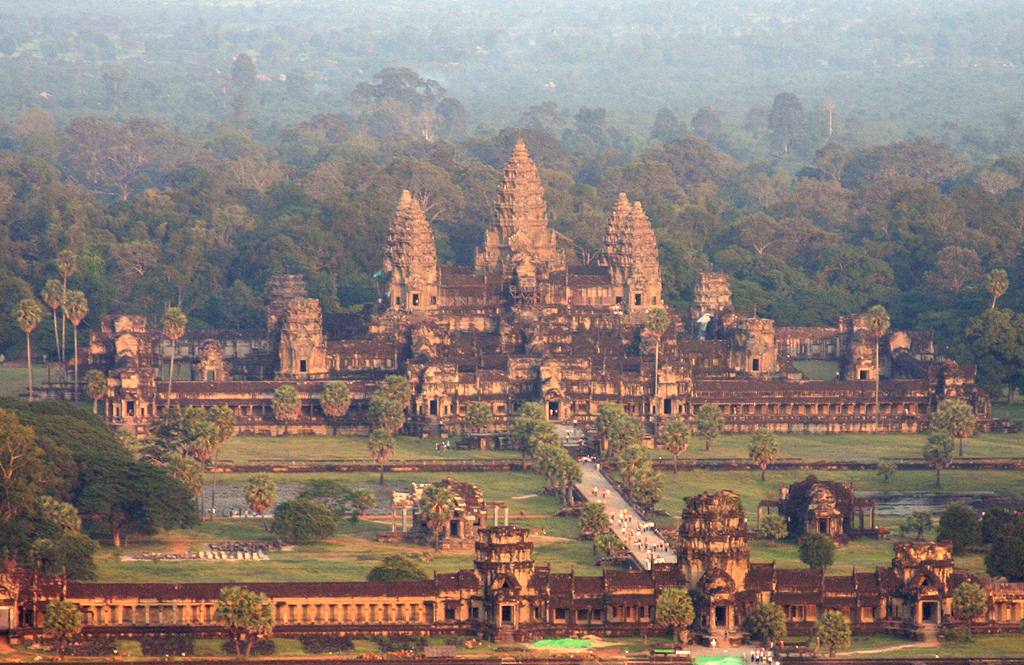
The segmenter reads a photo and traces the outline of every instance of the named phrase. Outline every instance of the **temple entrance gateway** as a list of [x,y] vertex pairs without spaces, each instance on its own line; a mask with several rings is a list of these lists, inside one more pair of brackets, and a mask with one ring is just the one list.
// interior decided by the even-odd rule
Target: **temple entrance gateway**
[[549,420],[560,420],[560,401],[548,401],[548,414]]
[[923,601],[921,613],[923,623],[937,624],[940,623],[940,615],[939,606],[937,601]]

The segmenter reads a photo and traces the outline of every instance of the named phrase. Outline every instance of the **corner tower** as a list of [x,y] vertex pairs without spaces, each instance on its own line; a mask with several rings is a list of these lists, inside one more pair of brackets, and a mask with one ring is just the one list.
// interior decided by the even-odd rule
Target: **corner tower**
[[546,204],[536,165],[530,157],[524,142],[519,140],[506,164],[495,207],[495,224],[486,233],[483,248],[476,253],[475,266],[478,271],[499,271],[506,277],[521,275],[530,277],[564,269],[566,261],[557,248],[555,233],[548,228]]
[[389,231],[384,263],[384,269],[388,283],[388,310],[410,313],[427,312],[437,309],[439,300],[439,275],[435,243],[431,229],[420,204],[407,189],[403,191]]
[[611,215],[605,239],[606,258],[616,293],[616,303],[621,305],[631,319],[640,320],[649,308],[662,306],[662,285],[656,238],[649,219],[639,202],[630,203],[625,194],[620,192],[616,206]]

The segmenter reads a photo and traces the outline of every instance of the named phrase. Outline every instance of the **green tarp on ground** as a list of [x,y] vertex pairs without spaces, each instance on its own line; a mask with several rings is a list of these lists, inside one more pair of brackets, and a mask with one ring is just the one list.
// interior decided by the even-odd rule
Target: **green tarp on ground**
[[736,656],[698,656],[695,660],[696,665],[744,665],[744,661],[743,658]]
[[533,643],[532,646],[542,648],[546,647],[561,648],[587,648],[591,646],[591,642],[586,640],[570,638],[562,639],[544,639]]

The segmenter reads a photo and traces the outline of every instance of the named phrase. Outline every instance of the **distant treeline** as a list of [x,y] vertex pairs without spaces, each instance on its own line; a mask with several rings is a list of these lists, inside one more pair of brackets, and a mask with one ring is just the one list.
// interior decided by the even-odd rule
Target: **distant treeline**
[[525,0],[513,2],[451,0],[378,2],[319,0],[274,0],[181,2],[166,0],[33,0],[0,8],[0,117],[14,119],[26,107],[42,105],[62,119],[91,114],[155,117],[178,129],[207,128],[234,114],[235,57],[244,52],[254,64],[247,119],[265,128],[292,125],[314,114],[353,110],[352,91],[375,72],[390,67],[408,67],[440,83],[467,108],[468,127],[492,131],[515,122],[526,107],[552,102],[563,108],[609,108],[611,121],[631,139],[641,142],[658,108],[668,107],[688,117],[705,105],[719,109],[731,126],[741,127],[749,111],[756,116],[779,90],[791,90],[804,99],[824,128],[828,107],[835,107],[833,127],[848,146],[889,142],[913,135],[965,134],[982,156],[1006,122],[1018,122],[1022,113],[1020,91],[1024,73],[1024,16],[1017,1],[864,0],[860,2],[748,0],[624,1]]

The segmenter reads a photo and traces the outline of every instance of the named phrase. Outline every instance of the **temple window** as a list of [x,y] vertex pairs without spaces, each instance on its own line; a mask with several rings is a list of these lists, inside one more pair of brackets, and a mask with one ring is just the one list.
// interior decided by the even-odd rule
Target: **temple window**
[[642,294],[638,293],[634,295],[634,301],[635,305],[642,305],[642,298],[643,300]]
[[302,374],[303,373],[307,372],[307,360],[304,359],[299,361],[299,370]]
[[395,305],[401,305],[402,303],[402,299],[400,296],[396,296],[395,299]]
[[418,293],[414,293],[413,295],[412,293],[412,305],[415,306],[419,306],[420,302],[420,297]]
[[555,621],[566,621],[566,608],[555,608]]
[[582,622],[587,621],[588,617],[588,610],[580,608],[582,609],[577,609],[576,618],[577,622]]
[[760,359],[758,358],[754,358],[751,362],[752,371],[756,371],[754,372],[760,371]]
[[623,299],[621,296],[617,296],[615,299],[615,304],[620,305],[623,303]]
[[859,379],[861,380],[865,380],[869,379],[869,374],[868,370],[863,369],[859,371]]
[[216,381],[216,371],[211,369],[212,370],[207,370],[206,375],[206,379],[208,382],[212,382]]
[[431,305],[436,305],[437,303],[437,297],[435,296],[431,296]]

